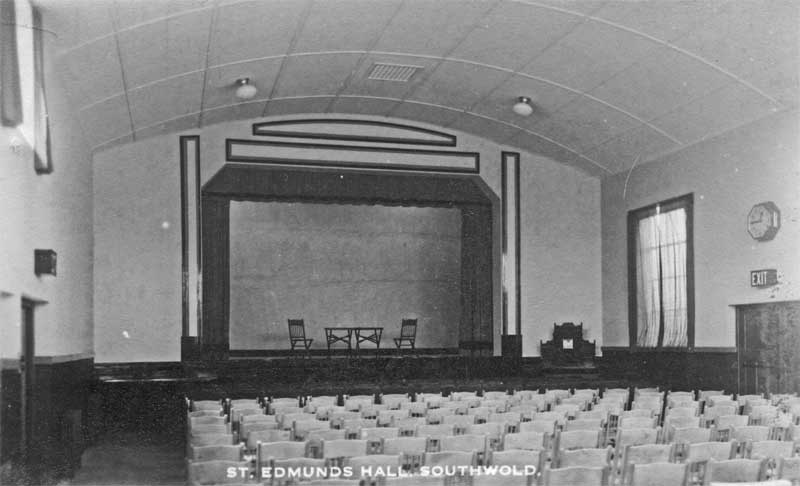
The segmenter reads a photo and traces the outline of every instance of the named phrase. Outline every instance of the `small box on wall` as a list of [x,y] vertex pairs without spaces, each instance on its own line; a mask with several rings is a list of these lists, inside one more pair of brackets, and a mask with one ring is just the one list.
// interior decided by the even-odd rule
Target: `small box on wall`
[[34,254],[35,260],[34,271],[37,276],[40,275],[47,274],[55,276],[56,274],[56,261],[57,255],[55,251],[50,249],[35,249]]
[[766,287],[778,284],[777,269],[762,269],[760,270],[754,270],[750,272],[750,281],[751,287]]

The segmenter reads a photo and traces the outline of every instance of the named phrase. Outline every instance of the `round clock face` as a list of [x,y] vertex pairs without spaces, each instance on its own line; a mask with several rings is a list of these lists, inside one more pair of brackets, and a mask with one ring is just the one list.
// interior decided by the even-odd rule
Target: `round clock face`
[[747,225],[748,231],[752,238],[761,241],[772,239],[775,235],[779,227],[779,213],[777,208],[773,203],[769,202],[754,205],[748,214]]

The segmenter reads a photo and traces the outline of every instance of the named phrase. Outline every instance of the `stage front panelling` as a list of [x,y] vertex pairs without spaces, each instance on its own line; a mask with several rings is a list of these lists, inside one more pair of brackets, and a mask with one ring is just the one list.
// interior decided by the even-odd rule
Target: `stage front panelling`
[[289,341],[287,318],[301,318],[305,320],[307,337],[314,339],[313,348],[326,348],[324,327],[353,326],[384,326],[383,347],[392,347],[391,338],[398,336],[401,318],[416,318],[418,322],[418,348],[454,348],[458,346],[458,324],[461,316],[460,293],[461,213],[456,208],[367,205],[232,201],[230,205],[230,314],[229,341],[231,350],[285,350]]

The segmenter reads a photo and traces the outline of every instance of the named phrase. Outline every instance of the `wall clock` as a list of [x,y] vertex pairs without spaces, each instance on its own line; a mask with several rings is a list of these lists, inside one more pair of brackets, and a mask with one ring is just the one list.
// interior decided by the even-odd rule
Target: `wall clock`
[[747,218],[747,229],[752,238],[759,241],[767,241],[773,239],[780,227],[780,212],[777,206],[770,201],[755,204],[751,209]]

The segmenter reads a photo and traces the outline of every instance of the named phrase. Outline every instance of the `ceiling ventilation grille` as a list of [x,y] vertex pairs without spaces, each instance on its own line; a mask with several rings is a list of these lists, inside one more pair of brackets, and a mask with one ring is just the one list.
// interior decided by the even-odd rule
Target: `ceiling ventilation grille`
[[391,81],[408,82],[414,75],[418,71],[422,69],[422,66],[405,65],[382,63],[375,63],[372,68],[367,79],[374,80]]

